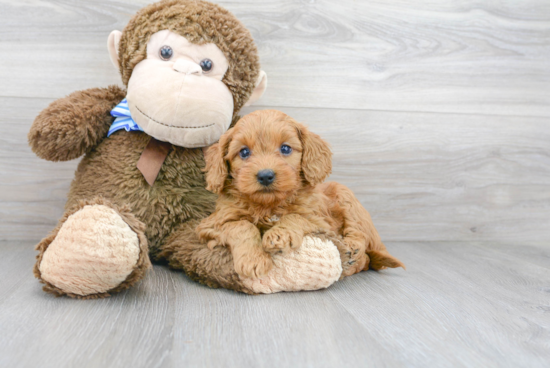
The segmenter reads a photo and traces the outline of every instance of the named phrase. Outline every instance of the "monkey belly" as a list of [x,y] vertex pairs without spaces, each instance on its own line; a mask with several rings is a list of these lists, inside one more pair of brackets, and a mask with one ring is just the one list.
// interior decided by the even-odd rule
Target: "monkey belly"
[[153,186],[148,184],[136,166],[138,159],[151,138],[143,132],[128,132],[121,130],[104,139],[97,147],[86,155],[79,164],[69,192],[66,208],[70,208],[81,200],[90,200],[96,197],[103,197],[120,206],[126,205],[136,217],[146,225],[145,233],[148,240],[150,252],[154,257],[165,239],[178,224],[193,219],[201,219],[209,215],[215,208],[216,195],[207,191],[203,172],[204,160],[202,149],[189,149],[172,146]]

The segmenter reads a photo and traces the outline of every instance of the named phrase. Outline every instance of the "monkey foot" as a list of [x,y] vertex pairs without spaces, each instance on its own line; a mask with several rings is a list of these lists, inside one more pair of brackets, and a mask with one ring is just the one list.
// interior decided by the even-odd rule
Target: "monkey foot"
[[[34,272],[46,285],[43,289],[58,295],[67,295],[77,297],[99,297],[108,296],[110,292],[121,290],[138,280],[150,265],[147,253],[146,241],[140,230],[135,228],[136,219],[112,208],[105,201],[99,200],[102,204],[82,205],[80,209],[68,216],[53,236],[45,239],[37,246],[37,250],[42,250]],[[133,228],[127,223],[133,223]]]
[[264,277],[260,278],[240,278],[244,286],[256,293],[274,293],[282,291],[292,291],[315,290],[326,288],[338,281],[342,273],[342,266],[339,252],[333,242],[319,238],[318,237],[304,237],[302,245],[296,250],[283,254],[276,254],[272,256],[274,265],[270,272]]

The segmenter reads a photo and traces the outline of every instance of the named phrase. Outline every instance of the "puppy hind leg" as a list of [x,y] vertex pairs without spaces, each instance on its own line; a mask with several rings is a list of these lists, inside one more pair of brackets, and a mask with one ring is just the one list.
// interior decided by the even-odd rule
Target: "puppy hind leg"
[[375,270],[379,270],[389,267],[393,268],[398,267],[406,268],[398,259],[390,255],[382,241],[373,223],[370,215],[367,210],[363,207],[352,191],[344,185],[337,183],[331,182],[323,184],[323,190],[327,196],[333,200],[333,209],[335,216],[341,219],[342,223],[342,227],[341,232],[344,238],[344,242],[349,243],[354,252],[358,253],[359,262],[363,261],[363,254],[367,254],[366,255],[362,270],[367,270],[369,267]]
[[346,276],[354,274],[366,269],[368,269],[369,261],[366,251],[366,238],[362,233],[352,228],[348,228],[343,231],[343,237],[342,241],[346,249],[345,254],[350,258],[349,263],[350,265],[345,272]]
[[354,250],[354,247],[350,243],[349,239],[346,240],[343,236],[339,236],[332,240],[336,247],[339,253],[342,266],[342,273],[341,278],[352,275],[361,271],[367,268],[370,261],[369,257],[367,256],[365,252],[359,252],[357,245]]

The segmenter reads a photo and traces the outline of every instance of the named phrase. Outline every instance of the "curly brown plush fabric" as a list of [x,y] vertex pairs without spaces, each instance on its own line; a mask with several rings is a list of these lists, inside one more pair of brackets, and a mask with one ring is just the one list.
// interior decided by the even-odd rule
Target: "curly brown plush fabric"
[[169,30],[183,36],[189,41],[196,44],[215,43],[223,53],[229,62],[229,67],[224,77],[223,81],[232,93],[234,101],[234,111],[238,112],[253,92],[260,70],[259,58],[257,54],[257,50],[250,33],[246,28],[235,16],[225,9],[215,4],[200,0],[165,0],[147,6],[139,11],[130,21],[123,31],[119,46],[119,62],[123,83],[127,85],[134,67],[141,61],[146,58],[146,45],[151,35],[161,30]]
[[[65,98],[55,101],[46,109],[41,112],[35,120],[28,135],[28,139],[32,150],[37,156],[50,161],[66,161],[78,158],[102,141],[105,138],[113,119],[109,112],[126,96],[126,91],[117,86],[111,86],[107,88],[97,88],[74,92]],[[56,125],[51,124],[53,118]]]
[[206,184],[202,170],[205,165],[203,152],[201,148],[194,149],[172,146],[157,177],[154,186],[150,186],[135,165],[150,139],[145,133],[119,130],[106,139],[83,158],[78,167],[69,193],[66,208],[70,208],[83,199],[90,199],[100,196],[116,204],[126,205],[139,220],[146,224],[145,233],[149,241],[150,252],[155,255],[166,238],[176,226],[191,219],[203,218],[213,210],[216,195],[206,190]]

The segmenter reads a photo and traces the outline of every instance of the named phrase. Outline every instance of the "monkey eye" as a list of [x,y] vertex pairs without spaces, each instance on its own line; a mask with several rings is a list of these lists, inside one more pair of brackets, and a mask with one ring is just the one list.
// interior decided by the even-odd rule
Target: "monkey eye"
[[166,45],[164,46],[162,46],[159,51],[159,55],[161,59],[166,61],[170,59],[172,57],[173,53],[173,51],[171,47]]
[[290,155],[292,152],[292,148],[289,146],[285,144],[283,144],[280,148],[280,153],[286,156]]
[[209,59],[203,59],[200,63],[200,65],[204,73],[208,73],[213,67],[213,62]]
[[239,155],[242,158],[240,159],[245,159],[249,157],[251,154],[251,153],[248,147],[245,147],[240,150]]

